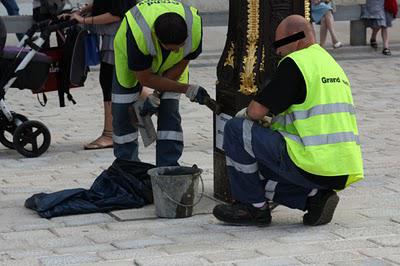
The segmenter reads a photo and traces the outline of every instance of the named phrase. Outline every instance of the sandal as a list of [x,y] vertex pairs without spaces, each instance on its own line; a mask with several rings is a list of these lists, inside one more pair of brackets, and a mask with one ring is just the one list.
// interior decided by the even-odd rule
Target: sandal
[[339,48],[343,46],[341,42],[340,41],[336,42],[334,45],[333,43],[333,48],[335,49]]
[[387,56],[391,56],[391,52],[389,48],[384,48],[382,52],[382,54]]
[[104,149],[113,147],[112,135],[112,131],[110,131],[104,130],[99,138],[88,144],[84,145],[84,149],[87,150]]
[[378,47],[377,41],[373,39],[370,39],[370,46],[375,49],[379,48]]

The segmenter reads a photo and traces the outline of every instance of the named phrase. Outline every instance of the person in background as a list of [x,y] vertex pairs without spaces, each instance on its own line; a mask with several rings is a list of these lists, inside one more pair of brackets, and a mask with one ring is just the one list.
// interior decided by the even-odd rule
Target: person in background
[[378,49],[377,36],[378,32],[381,31],[383,46],[382,54],[387,56],[391,56],[391,52],[389,48],[389,43],[388,28],[392,26],[392,22],[397,14],[397,2],[394,0],[384,1],[386,0],[367,0],[366,4],[363,10],[361,18],[365,19],[367,27],[370,27],[372,30],[370,41],[370,46],[375,49]]
[[98,138],[84,146],[86,150],[109,148],[113,147],[113,143],[112,136],[113,136],[111,95],[112,91],[112,84],[114,69],[114,48],[113,46],[115,34],[119,28],[120,22],[123,18],[125,13],[136,4],[136,0],[115,0],[111,1],[107,0],[94,0],[92,4],[88,4],[84,6],[77,12],[67,15],[72,19],[76,19],[79,23],[84,25],[93,32],[97,33],[101,38],[101,59],[99,79],[103,94],[104,112],[104,125],[102,133]]
[[[9,16],[19,16],[19,8],[15,0],[0,0],[0,1],[6,9]],[[18,40],[20,40],[22,39],[23,35],[22,33],[16,33]]]
[[320,44],[323,48],[325,45],[327,34],[329,32],[331,36],[333,48],[339,48],[343,45],[338,39],[334,29],[334,21],[333,14],[332,10],[333,10],[330,0],[325,1],[317,0],[312,0],[311,12],[312,18],[315,23],[320,25]]

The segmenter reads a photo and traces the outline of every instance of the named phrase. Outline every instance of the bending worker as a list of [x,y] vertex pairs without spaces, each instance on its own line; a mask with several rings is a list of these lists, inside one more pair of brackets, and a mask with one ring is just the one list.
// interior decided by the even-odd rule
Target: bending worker
[[153,88],[162,94],[154,93],[149,95],[146,100],[142,111],[154,113],[158,111],[156,151],[156,166],[166,166],[177,165],[183,150],[183,136],[179,111],[179,97],[183,92],[190,100],[204,105],[204,99],[208,94],[205,89],[197,85],[188,85],[188,65],[189,61],[196,58],[202,51],[202,30],[201,19],[195,8],[187,6],[175,0],[143,0],[127,12],[116,35],[114,44],[116,76],[113,86],[112,100],[114,153],[117,158],[132,161],[139,161],[138,154],[138,130],[131,122],[135,115],[132,109],[132,104],[136,102],[143,86]]
[[[330,223],[339,200],[336,190],[340,190],[363,178],[363,166],[354,106],[349,81],[343,70],[328,53],[316,43],[311,24],[303,16],[293,15],[283,20],[277,28],[275,46],[279,55],[285,57],[280,61],[276,74],[265,88],[258,93],[248,107],[238,113],[236,118],[229,120],[225,126],[224,145],[228,174],[230,178],[232,194],[236,202],[232,205],[217,205],[212,212],[216,218],[226,223],[266,225],[271,222],[271,217],[268,200],[278,203],[287,207],[307,211],[302,220],[304,224],[314,226]],[[269,128],[266,128],[256,121],[262,120],[269,111],[275,115]]]

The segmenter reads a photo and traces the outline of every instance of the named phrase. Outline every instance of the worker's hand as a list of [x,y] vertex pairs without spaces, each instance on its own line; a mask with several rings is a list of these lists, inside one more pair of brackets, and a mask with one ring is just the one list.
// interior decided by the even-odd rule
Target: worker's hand
[[192,102],[196,102],[204,106],[206,97],[210,97],[206,90],[202,87],[198,85],[189,85],[189,87],[187,91],[186,90],[186,95]]
[[240,118],[250,119],[249,118],[247,112],[247,107],[244,108],[240,110],[240,111],[236,113],[235,117]]
[[264,118],[263,118],[258,121],[260,125],[266,128],[269,128],[271,126],[272,122],[272,117],[268,116],[264,116]]
[[160,104],[160,98],[158,97],[153,93],[146,98],[146,99],[140,112],[140,114],[141,116],[152,115],[158,112],[158,108]]

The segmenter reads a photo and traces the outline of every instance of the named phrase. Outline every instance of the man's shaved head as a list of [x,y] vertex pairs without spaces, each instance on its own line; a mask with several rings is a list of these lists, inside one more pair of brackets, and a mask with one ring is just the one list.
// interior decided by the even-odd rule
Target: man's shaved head
[[282,47],[277,49],[278,54],[284,56],[292,52],[306,48],[311,45],[316,43],[314,31],[310,22],[309,22],[303,17],[299,15],[292,15],[285,18],[278,26],[276,32],[276,36],[275,40],[279,40],[292,35],[299,32],[304,32],[305,38],[295,42],[286,45]]

